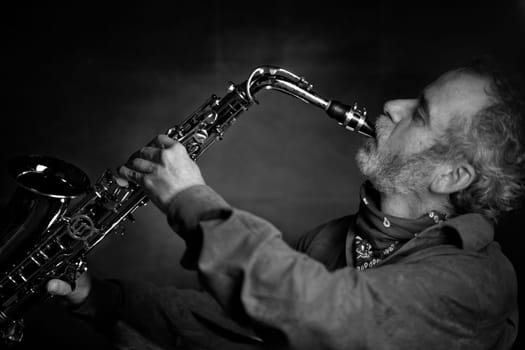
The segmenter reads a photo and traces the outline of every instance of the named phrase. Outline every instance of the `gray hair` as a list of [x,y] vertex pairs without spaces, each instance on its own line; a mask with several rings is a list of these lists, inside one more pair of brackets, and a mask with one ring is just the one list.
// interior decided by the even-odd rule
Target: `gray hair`
[[479,75],[490,79],[491,83],[487,94],[495,99],[495,102],[476,113],[469,123],[456,119],[449,128],[442,141],[435,151],[443,156],[446,152],[448,160],[461,159],[468,161],[474,168],[476,172],[476,177],[469,187],[450,196],[450,203],[455,214],[472,213],[479,213],[495,223],[503,212],[515,209],[522,204],[522,199],[525,192],[525,154],[522,131],[523,105],[515,90],[510,86],[509,82],[487,65],[485,61],[477,61],[459,70],[466,73]]

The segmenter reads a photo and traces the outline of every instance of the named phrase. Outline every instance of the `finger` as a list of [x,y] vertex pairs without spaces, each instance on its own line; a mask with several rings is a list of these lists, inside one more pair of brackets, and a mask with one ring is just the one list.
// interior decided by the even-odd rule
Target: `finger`
[[57,295],[64,296],[70,294],[72,291],[72,287],[67,283],[61,280],[55,279],[49,280],[46,287],[48,292],[53,295]]
[[141,149],[134,152],[128,159],[125,164],[127,165],[131,163],[134,159],[139,158],[147,159],[151,160],[155,160],[155,157],[159,157],[157,153],[160,151],[158,148],[151,146],[146,146]]
[[151,161],[157,163],[158,163],[160,158],[161,158],[161,154],[162,150],[152,147],[143,147],[143,148],[133,153],[129,158],[125,164],[126,166],[130,167],[130,166],[135,160],[136,159],[141,159]]
[[126,165],[131,163],[132,160],[136,158],[140,158],[141,156],[140,152],[142,151],[140,150],[135,151],[133,154],[131,154],[125,163]]
[[137,152],[137,156],[133,158],[141,158],[155,162],[159,161],[162,150],[156,147],[143,147],[142,149]]
[[153,162],[145,159],[140,158],[136,158],[131,160],[132,161],[125,165],[130,169],[144,174],[148,174],[153,172],[156,166],[157,165]]
[[125,179],[133,182],[139,184],[141,183],[143,178],[144,174],[141,173],[131,169],[129,167],[125,166],[121,166],[117,171],[119,175]]
[[[129,180],[126,179],[122,177],[115,177],[115,180],[117,184],[121,187],[128,187],[129,185]],[[118,173],[118,168],[117,171]]]
[[153,139],[151,143],[157,147],[161,149],[168,148],[172,146],[177,143],[177,141],[164,134],[160,134]]

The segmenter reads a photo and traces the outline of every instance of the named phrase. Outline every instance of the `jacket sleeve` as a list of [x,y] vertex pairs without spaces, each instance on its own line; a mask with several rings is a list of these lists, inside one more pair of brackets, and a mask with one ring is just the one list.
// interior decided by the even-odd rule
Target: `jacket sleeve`
[[[267,221],[243,211],[232,208],[207,186],[196,186],[179,193],[171,205],[168,219],[173,229],[185,239],[188,246],[184,261],[187,267],[198,268],[206,287],[232,316],[245,314],[259,325],[275,329],[291,347],[302,349],[339,349],[369,347],[373,348],[390,344],[395,348],[416,348],[435,347],[437,343],[427,341],[439,341],[445,336],[450,340],[471,336],[477,317],[475,306],[477,302],[470,292],[471,288],[452,268],[443,269],[433,262],[416,264],[393,264],[360,272],[349,267],[330,272],[319,262],[289,247],[283,240],[279,231]],[[473,324],[448,322],[455,318],[471,320]],[[436,284],[443,288],[433,288]]]

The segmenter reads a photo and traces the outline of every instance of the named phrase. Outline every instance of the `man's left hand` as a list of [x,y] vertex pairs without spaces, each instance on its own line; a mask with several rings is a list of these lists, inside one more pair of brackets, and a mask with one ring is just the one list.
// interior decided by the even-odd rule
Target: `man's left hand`
[[171,202],[176,195],[183,190],[195,185],[200,185],[205,183],[198,166],[189,156],[184,146],[166,135],[159,135],[145,147],[133,154],[125,165],[121,166],[118,170],[119,175],[126,179],[138,184],[142,187],[149,198],[160,210],[166,213]]

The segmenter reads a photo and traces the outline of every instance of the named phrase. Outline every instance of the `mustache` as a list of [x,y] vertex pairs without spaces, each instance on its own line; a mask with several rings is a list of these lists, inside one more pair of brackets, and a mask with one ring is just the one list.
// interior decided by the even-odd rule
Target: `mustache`
[[378,140],[379,139],[385,137],[385,136],[390,134],[393,129],[394,125],[391,121],[390,118],[384,115],[380,115],[376,120],[375,125],[376,136]]

